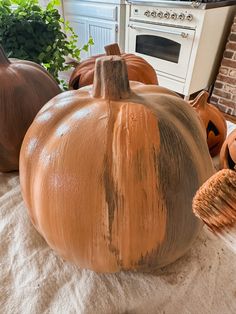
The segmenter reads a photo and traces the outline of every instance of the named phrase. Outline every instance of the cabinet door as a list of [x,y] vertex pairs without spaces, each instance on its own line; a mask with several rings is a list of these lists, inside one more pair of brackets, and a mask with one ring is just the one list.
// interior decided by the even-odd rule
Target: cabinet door
[[[88,37],[88,33],[87,24],[86,18],[74,16],[65,16],[65,19],[70,22],[70,26],[72,27],[74,31],[78,36],[78,40],[77,44],[79,48],[84,47],[82,46],[88,42],[89,35]],[[82,50],[81,53],[81,59],[83,59],[88,58],[89,54],[89,52],[86,52]]]
[[89,35],[90,36],[92,37],[94,41],[94,45],[90,47],[90,56],[94,55],[104,53],[104,46],[109,44],[112,43],[117,42],[117,24],[115,23],[89,19],[87,21],[88,25],[88,29]]

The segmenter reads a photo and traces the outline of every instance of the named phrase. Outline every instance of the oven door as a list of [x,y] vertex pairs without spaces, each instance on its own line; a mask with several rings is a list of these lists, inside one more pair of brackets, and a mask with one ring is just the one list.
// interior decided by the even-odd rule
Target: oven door
[[156,70],[171,75],[184,79],[185,79],[187,72],[195,31],[190,29],[179,28],[170,26],[157,25],[144,23],[133,22],[129,24],[128,48],[128,52],[134,53],[142,57],[150,63]]

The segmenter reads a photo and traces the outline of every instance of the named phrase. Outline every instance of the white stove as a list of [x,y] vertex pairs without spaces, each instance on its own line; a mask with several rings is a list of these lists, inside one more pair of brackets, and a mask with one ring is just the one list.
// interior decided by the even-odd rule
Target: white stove
[[227,2],[218,1],[203,0],[210,3],[203,3],[195,1],[163,1],[151,2],[135,0],[128,5],[126,40],[126,51],[142,56],[154,67],[157,72],[159,84],[182,94],[187,98],[192,94],[202,89],[208,89],[213,82],[220,62],[222,51],[224,47],[233,14],[236,10],[236,5],[230,5],[233,1],[228,1],[226,6],[222,6]]

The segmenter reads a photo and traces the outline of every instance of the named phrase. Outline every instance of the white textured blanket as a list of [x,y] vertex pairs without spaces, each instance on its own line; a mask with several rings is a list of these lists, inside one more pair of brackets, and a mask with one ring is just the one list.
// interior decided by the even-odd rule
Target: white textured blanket
[[219,240],[215,238],[204,228],[190,251],[182,258],[173,264],[154,273],[147,274],[130,272],[107,275],[97,274],[91,271],[80,269],[64,261],[52,251],[31,224],[21,197],[18,173],[0,175],[0,313],[19,314],[66,313],[104,314],[108,313],[139,314],[221,314],[236,313],[236,256]]

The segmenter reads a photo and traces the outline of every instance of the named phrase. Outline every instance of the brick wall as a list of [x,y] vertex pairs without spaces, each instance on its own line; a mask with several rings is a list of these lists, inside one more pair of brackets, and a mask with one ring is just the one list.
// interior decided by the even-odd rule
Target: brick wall
[[220,109],[222,111],[228,114],[236,116],[236,15],[235,15],[230,34],[228,39],[219,71],[214,87],[210,102]]

